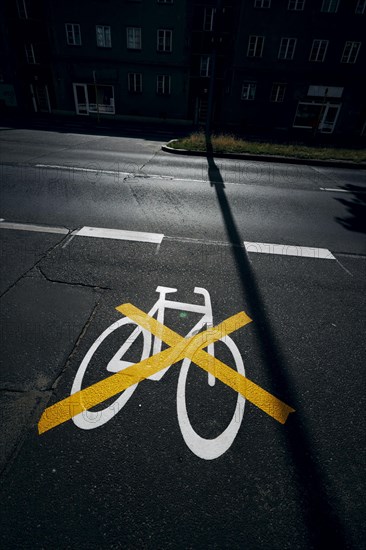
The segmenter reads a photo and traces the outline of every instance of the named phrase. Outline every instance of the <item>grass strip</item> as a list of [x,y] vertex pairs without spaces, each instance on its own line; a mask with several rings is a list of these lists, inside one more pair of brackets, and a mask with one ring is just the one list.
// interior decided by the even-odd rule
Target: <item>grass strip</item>
[[[212,135],[211,140],[212,148],[214,153],[243,153],[261,155],[275,155],[307,159],[336,160],[343,160],[357,162],[366,162],[366,149],[349,149],[326,147],[324,146],[314,147],[298,144],[287,145],[283,144],[267,143],[247,141],[228,134],[222,134],[220,135]],[[206,141],[205,134],[203,132],[191,134],[187,137],[179,139],[169,143],[171,148],[206,152]]]

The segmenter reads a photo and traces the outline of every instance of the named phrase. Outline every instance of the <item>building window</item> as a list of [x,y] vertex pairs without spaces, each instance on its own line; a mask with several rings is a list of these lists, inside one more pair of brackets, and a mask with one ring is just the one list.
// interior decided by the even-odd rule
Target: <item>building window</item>
[[246,81],[248,82],[244,82],[242,86],[241,97],[242,100],[253,100],[255,99],[256,87],[256,82],[252,82]]
[[323,62],[325,58],[326,53],[328,46],[329,41],[325,40],[315,39],[314,41],[313,39],[312,47],[310,55],[309,60],[313,62]]
[[128,91],[135,94],[141,94],[142,90],[142,74],[140,73],[128,73]]
[[293,127],[308,129],[315,131],[319,131],[322,133],[332,133],[338,118],[341,106],[340,104],[309,102],[299,102],[297,108],[293,125]]
[[254,7],[257,8],[270,8],[271,2],[271,0],[254,0]]
[[79,24],[67,23],[65,26],[66,31],[67,43],[69,45],[81,45],[81,39],[80,26]]
[[358,0],[355,10],[355,13],[358,14],[362,15],[365,11],[366,7],[366,0]]
[[97,25],[96,28],[96,32],[97,46],[99,47],[110,48],[111,46],[111,30],[110,26]]
[[297,40],[294,38],[281,38],[281,42],[278,55],[278,58],[282,60],[291,60],[293,59]]
[[203,77],[209,77],[210,75],[210,68],[211,70],[210,63],[210,56],[208,55],[202,55],[200,59],[200,76]]
[[129,73],[128,76],[128,91],[132,93],[141,93],[142,91],[142,74],[140,73]]
[[37,62],[35,57],[34,48],[32,43],[29,43],[25,44],[25,50],[27,62],[29,64],[36,64]]
[[288,6],[288,10],[293,11],[302,11],[304,10],[305,0],[289,0]]
[[171,52],[172,50],[172,30],[160,29],[157,32],[157,51],[162,52]]
[[203,29],[205,31],[212,31],[213,29],[213,25],[215,10],[215,8],[211,7],[207,8],[204,8],[204,12]]
[[336,13],[338,9],[339,1],[340,0],[323,0],[323,1],[321,9],[322,12],[332,13]]
[[76,110],[77,115],[88,115],[92,113],[115,114],[114,95],[114,89],[112,85],[86,84],[74,83],[73,85]]
[[170,94],[171,86],[171,79],[170,75],[158,75],[157,78],[157,94],[162,95],[168,95]]
[[361,44],[362,43],[358,42],[347,41],[345,44],[343,52],[341,59],[341,63],[355,63],[360,49]]
[[285,93],[286,89],[286,84],[282,83],[273,83],[273,84],[270,96],[270,101],[273,102],[283,102],[284,100]]
[[24,0],[17,0],[17,6],[19,18],[26,19],[28,18],[27,10],[26,5],[26,1]]
[[133,27],[127,27],[126,31],[127,41],[127,48],[130,49],[137,50],[141,50],[141,28]]
[[255,36],[251,35],[253,36],[249,36],[249,38],[247,54],[248,57],[262,57],[263,48],[264,42],[264,37],[262,36]]

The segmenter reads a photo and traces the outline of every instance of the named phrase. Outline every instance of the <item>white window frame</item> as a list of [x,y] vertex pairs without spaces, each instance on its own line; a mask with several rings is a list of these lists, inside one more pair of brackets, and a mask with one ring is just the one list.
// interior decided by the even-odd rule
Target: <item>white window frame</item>
[[290,11],[303,11],[304,9],[305,4],[305,0],[289,0],[287,9]]
[[28,19],[27,9],[26,4],[26,0],[17,0],[17,7],[19,18],[24,19]]
[[156,93],[159,95],[170,95],[171,91],[171,76],[166,74],[161,74],[163,75],[157,75],[157,84]]
[[[310,129],[312,130],[319,131],[322,133],[331,133],[333,132],[337,122],[342,104],[340,103],[325,103],[305,101],[299,101],[297,107],[295,114],[293,125],[294,128]],[[297,115],[300,105],[311,105],[316,107],[320,107],[320,114],[317,123],[316,127],[309,125],[295,125]],[[337,113],[330,131],[325,131],[325,123],[324,121],[328,112],[329,108],[337,108]]]
[[356,62],[360,50],[361,44],[361,42],[353,41],[346,41],[345,44],[341,58],[341,63],[352,64]]
[[157,51],[160,52],[172,52],[172,34],[173,34],[171,29],[158,29],[157,32]]
[[126,41],[127,49],[132,50],[141,50],[142,48],[142,34],[141,27],[126,27]]
[[281,60],[291,60],[294,58],[295,48],[296,50],[297,39],[295,38],[287,37],[283,37],[282,36],[278,54],[278,59]]
[[254,0],[254,7],[257,8],[267,9],[270,8],[271,4],[271,0]]
[[25,46],[25,51],[27,62],[28,64],[33,65],[37,64],[37,62],[34,51],[33,43],[26,43]]
[[[65,27],[67,42],[68,45],[76,46],[80,46],[82,43],[81,39],[81,35],[80,24],[72,23],[67,23],[66,22]],[[70,38],[70,31],[71,33],[71,41]],[[78,36],[79,41],[78,43],[77,38]]]
[[355,8],[355,14],[360,15],[364,14],[366,7],[366,0],[358,0],[357,4]]
[[[75,101],[76,113],[79,115],[84,115],[88,116],[90,113],[94,114],[99,113],[111,115],[115,115],[115,101],[114,86],[107,84],[89,84],[77,82],[78,83],[73,83],[74,101]],[[112,89],[112,95],[110,105],[98,103],[93,104],[89,100],[88,91],[88,87],[98,88],[103,87],[108,87]],[[84,93],[85,97],[85,104],[83,104],[83,110],[80,110],[80,105],[77,98],[77,91],[76,89],[78,86],[83,88]]]
[[[329,41],[324,39],[314,39],[312,45],[309,57],[309,61],[314,62],[324,62],[328,47],[329,43]],[[325,48],[322,56],[320,59],[320,53],[323,46],[325,44]],[[312,54],[316,53],[316,55],[315,56]],[[313,60],[312,57],[316,57]]]
[[[111,28],[110,26],[102,25],[96,25],[96,36],[97,46],[103,48],[110,48],[112,47],[111,40]],[[102,38],[102,40],[99,39]]]
[[339,4],[339,0],[323,0],[321,8],[321,12],[330,13],[336,13],[338,10]]
[[272,86],[270,97],[270,102],[275,103],[283,103],[286,91],[287,85],[286,83],[276,82],[274,82]]
[[142,93],[142,73],[128,73],[128,91],[131,93],[138,94]]
[[204,10],[203,27],[203,31],[212,31],[213,29],[213,24],[215,11],[216,11],[214,7],[205,7]]
[[203,77],[210,77],[211,63],[210,55],[201,55],[200,60],[200,76]]
[[364,136],[366,135],[366,119],[361,130],[361,134],[359,135]]
[[253,81],[244,81],[242,84],[241,96],[241,100],[248,101],[253,101],[255,98],[256,92],[257,82]]
[[264,36],[254,35],[250,35],[248,40],[247,57],[256,58],[261,58],[263,54],[263,51],[265,38]]

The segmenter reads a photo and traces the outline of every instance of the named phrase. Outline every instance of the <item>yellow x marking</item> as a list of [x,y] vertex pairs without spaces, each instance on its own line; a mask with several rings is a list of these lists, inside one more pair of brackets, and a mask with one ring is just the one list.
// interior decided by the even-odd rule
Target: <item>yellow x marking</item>
[[139,309],[131,304],[123,304],[115,308],[120,312],[147,330],[171,347],[155,355],[116,373],[101,381],[86,388],[47,408],[42,415],[38,425],[39,435],[108,399],[137,383],[187,357],[204,370],[208,372],[243,396],[280,423],[284,424],[290,413],[295,412],[292,408],[253,382],[203,350],[208,345],[217,341],[252,321],[244,312],[240,312],[214,327],[189,338],[184,338]]

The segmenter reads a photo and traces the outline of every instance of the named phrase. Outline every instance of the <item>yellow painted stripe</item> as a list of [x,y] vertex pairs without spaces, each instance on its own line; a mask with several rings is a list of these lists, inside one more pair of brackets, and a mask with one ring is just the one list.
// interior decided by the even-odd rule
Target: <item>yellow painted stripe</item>
[[160,323],[131,304],[123,304],[116,309],[169,345],[169,348],[111,376],[106,379],[84,389],[53,405],[45,410],[38,424],[39,434],[43,433],[100,403],[169,366],[187,357],[199,366],[245,397],[254,404],[279,422],[284,423],[293,409],[254,383],[220,361],[203,351],[204,348],[249,323],[251,319],[243,312],[236,314],[217,326],[213,328],[186,339]]
[[[194,363],[237,392],[242,394],[246,399],[279,422],[285,424],[289,414],[295,411],[294,409],[230,367],[202,350],[203,345],[195,348],[189,346],[186,350],[186,357],[189,357]],[[148,330],[153,334],[170,346],[175,346],[183,338],[167,327],[163,325],[131,304],[123,304],[115,309]],[[241,312],[236,315],[228,319],[212,330],[221,332],[220,339],[231,332],[238,329],[252,321],[245,312]],[[205,339],[210,331],[206,331],[197,335]],[[237,326],[233,328],[236,322]]]
[[39,435],[102,402],[169,366],[191,355],[199,349],[219,340],[226,334],[231,333],[251,320],[243,313],[238,313],[216,327],[186,339],[180,336],[130,304],[125,304],[117,308],[120,312],[123,307],[128,317],[142,325],[147,323],[153,334],[159,337],[171,331],[169,337],[174,336],[174,346],[123,370],[66,398],[47,408],[42,415],[38,425]]

